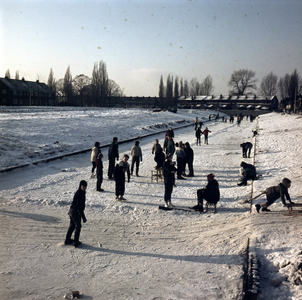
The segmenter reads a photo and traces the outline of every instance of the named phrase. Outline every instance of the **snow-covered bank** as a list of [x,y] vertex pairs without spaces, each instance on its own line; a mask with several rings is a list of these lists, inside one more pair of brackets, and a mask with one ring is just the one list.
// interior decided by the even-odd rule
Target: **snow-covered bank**
[[[47,158],[92,148],[95,142],[98,141],[102,144],[110,144],[113,136],[119,136],[120,140],[144,135],[166,129],[169,127],[175,128],[185,124],[192,123],[195,117],[190,111],[184,111],[176,114],[169,112],[154,112],[150,109],[126,109],[122,108],[112,109],[99,108],[89,109],[66,107],[42,107],[1,107],[0,112],[1,123],[0,126],[1,130],[0,137],[1,146],[0,151],[1,162],[0,167],[2,169],[34,162]],[[200,118],[206,119],[211,112],[198,112]]]
[[[272,205],[272,213],[257,213],[253,207],[251,214],[249,204],[241,204],[243,200],[271,185],[278,184],[284,176],[292,179],[292,186],[289,191],[294,202],[301,196],[301,152],[301,120],[297,116],[271,114],[262,116],[254,123],[244,120],[240,125],[218,122],[206,123],[210,130],[209,145],[196,146],[193,127],[175,130],[175,141],[189,142],[193,148],[195,156],[194,167],[196,177],[177,182],[172,195],[172,203],[183,206],[196,205],[196,190],[206,185],[206,175],[210,172],[214,173],[220,185],[221,197],[216,214],[158,210],[157,206],[163,203],[164,184],[151,182],[150,174],[155,164],[151,150],[155,137],[163,143],[163,134],[141,140],[143,159],[140,169],[140,177],[132,177],[130,183],[126,184],[125,203],[117,203],[114,199],[114,182],[105,180],[102,186],[106,192],[98,194],[95,190],[95,180],[90,178],[90,153],[29,167],[0,175],[1,223],[0,263],[1,293],[8,299],[62,299],[65,293],[75,290],[82,292],[85,299],[240,299],[242,290],[243,262],[242,252],[249,236],[251,243],[251,250],[256,252],[260,260],[260,287],[258,299],[300,299],[302,294],[300,285],[295,285],[291,279],[298,261],[298,252],[301,248],[300,234],[302,230],[300,217],[289,217],[282,215],[285,211],[279,201]],[[68,225],[68,206],[81,179],[88,180],[87,202],[86,213],[88,222],[82,226],[81,240],[85,243],[82,248],[75,249],[70,246],[62,246]],[[258,123],[259,135],[256,139],[255,167],[262,178],[245,187],[237,187],[239,166],[242,161],[240,143],[247,141],[255,142],[252,133]],[[120,153],[129,153],[133,143],[120,145]],[[105,148],[104,153],[104,176],[106,174],[108,163]],[[193,120],[198,114],[184,111],[188,119]],[[53,125],[48,132],[53,133],[57,127]],[[259,204],[265,197],[256,200]],[[253,159],[243,159],[250,163]],[[153,124],[161,123],[154,119]]]

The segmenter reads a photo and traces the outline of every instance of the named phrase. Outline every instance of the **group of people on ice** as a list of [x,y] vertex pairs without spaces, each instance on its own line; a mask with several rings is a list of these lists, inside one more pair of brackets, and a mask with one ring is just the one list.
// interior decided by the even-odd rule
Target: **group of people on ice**
[[[185,176],[194,177],[193,167],[194,153],[189,143],[174,143],[174,133],[171,127],[166,134],[163,147],[159,143],[156,138],[152,151],[156,164],[155,169],[162,169],[165,189],[164,196],[165,206],[171,208],[175,207],[171,202],[171,197],[175,183],[175,176],[177,173],[177,179],[183,180]],[[130,177],[134,173],[134,164],[136,168],[136,176],[139,176],[139,165],[142,160],[142,152],[139,145],[139,141],[135,141],[135,145],[131,148],[131,155],[132,157],[131,168],[128,162],[129,157],[126,153],[118,164],[114,163],[119,160],[118,141],[118,137],[114,137],[108,151],[108,180],[115,180],[115,193],[117,201],[125,201],[124,195],[125,189],[126,173],[128,182],[130,182]],[[81,243],[79,240],[81,229],[81,219],[84,224],[87,220],[84,213],[85,207],[87,183],[85,180],[81,180],[77,191],[75,194],[68,213],[70,218],[70,223],[65,240],[64,244],[73,244],[77,248]],[[276,186],[269,187],[259,195],[266,194],[266,202],[255,205],[256,211],[270,212],[268,207],[281,197],[282,204],[286,206],[285,197],[292,204],[288,191],[291,185],[291,181],[286,177]],[[210,204],[216,204],[220,199],[219,185],[213,173],[207,174],[207,184],[205,188],[197,189],[197,205],[190,208],[203,213],[203,200]],[[103,155],[100,149],[100,143],[96,142],[92,150],[91,157],[92,166],[91,173],[91,178],[97,177],[96,190],[100,192],[104,191],[101,187],[103,180]],[[256,168],[252,165],[241,161],[243,179],[238,185],[246,185],[249,179],[256,180]],[[243,158],[250,158],[251,150],[253,146],[250,142],[240,144]],[[200,135],[198,143],[197,130],[201,132],[202,122],[198,122],[198,117],[194,122],[196,132],[197,144],[200,144]],[[207,139],[207,135],[210,131],[206,128],[207,132],[202,132],[205,136],[205,143],[208,144]],[[175,152],[177,159],[177,169],[173,157]],[[186,164],[190,170],[187,176],[185,172]],[[74,231],[74,239],[71,238]],[[93,174],[96,169],[96,175]]]

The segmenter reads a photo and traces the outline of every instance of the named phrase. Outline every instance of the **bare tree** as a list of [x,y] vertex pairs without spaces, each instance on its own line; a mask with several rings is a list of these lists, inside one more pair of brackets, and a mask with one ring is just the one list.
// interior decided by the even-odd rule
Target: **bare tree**
[[277,91],[277,83],[278,77],[275,75],[274,75],[272,71],[268,74],[269,75],[263,77],[260,86],[260,91],[261,95],[266,96],[271,96],[276,95]]
[[48,87],[54,91],[55,93],[56,91],[56,83],[53,72],[52,68],[51,67],[47,83]]
[[77,75],[73,80],[73,86],[74,92],[76,96],[79,101],[81,106],[84,106],[84,96],[85,88],[91,83],[91,79],[87,76],[83,74],[79,74],[81,75]]
[[121,97],[123,96],[123,92],[119,85],[113,80],[110,79],[108,80],[107,95],[109,107],[111,104],[111,98],[114,97]]
[[199,88],[200,95],[209,95],[213,94],[214,88],[213,84],[213,80],[211,76],[209,74],[203,81],[200,85],[200,90]]
[[164,107],[164,101],[165,89],[163,81],[163,77],[162,74],[160,78],[159,91],[159,103],[158,103],[160,107]]
[[191,79],[189,85],[189,95],[193,97],[197,95],[199,95],[199,83],[197,78],[195,77]]
[[256,90],[257,88],[256,84],[257,80],[255,77],[255,72],[247,69],[241,69],[237,71],[233,71],[231,75],[230,81],[228,82],[228,86],[231,88],[230,93],[236,95],[244,95],[249,90]]
[[166,101],[165,106],[168,107],[174,106],[173,95],[173,75],[171,78],[170,73],[167,78],[166,91],[166,95],[165,99]]
[[7,71],[5,73],[5,77],[6,77],[10,79],[11,78],[9,69],[7,69]]
[[184,96],[184,85],[183,80],[181,77],[180,84],[180,96]]
[[179,85],[178,81],[179,79],[177,75],[174,82],[174,101],[177,105],[177,101],[179,97]]
[[189,87],[187,79],[184,80],[184,85],[183,94],[185,97],[189,96]]
[[73,90],[72,81],[72,77],[70,69],[70,66],[68,66],[64,77],[63,90],[64,88],[65,103],[68,105],[72,105],[73,103]]
[[92,88],[92,94],[96,105],[99,106],[103,106],[104,102],[105,101],[107,97],[108,81],[108,75],[106,67],[106,64],[102,61],[100,61],[99,64],[95,62],[92,74],[92,80],[91,84]]

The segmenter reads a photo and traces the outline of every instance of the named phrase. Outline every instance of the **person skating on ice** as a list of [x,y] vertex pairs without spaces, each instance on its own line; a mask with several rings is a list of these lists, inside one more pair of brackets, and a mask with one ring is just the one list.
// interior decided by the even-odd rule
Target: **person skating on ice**
[[[81,218],[85,224],[87,220],[84,213],[85,207],[86,195],[87,183],[85,180],[81,180],[83,181],[80,181],[79,187],[75,194],[69,210],[68,214],[70,218],[70,223],[66,236],[64,244],[71,244],[73,243],[75,247],[77,247],[82,244],[79,240],[82,225],[81,224]],[[72,234],[75,230],[74,236],[74,240],[72,239],[71,238]]]
[[173,154],[167,154],[166,157],[165,161],[163,165],[163,171],[164,179],[165,191],[164,195],[165,207],[170,207],[170,208],[174,207],[171,202],[171,196],[173,191],[173,187],[175,184],[175,173],[177,170],[175,167],[176,162],[172,162]]
[[130,166],[128,162],[129,157],[126,153],[123,157],[122,161],[116,165],[114,172],[114,179],[116,184],[115,188],[116,200],[119,201],[123,201],[127,200],[123,197],[125,192],[125,173],[127,173],[128,183],[130,182],[130,172],[129,168]]
[[282,205],[286,205],[285,198],[289,201],[290,204],[294,204],[294,202],[292,202],[288,192],[288,190],[291,186],[291,181],[287,178],[283,178],[282,182],[280,183],[276,186],[274,186],[267,188],[265,192],[267,201],[260,204],[256,204],[255,207],[258,213],[259,213],[260,209],[264,212],[271,212],[268,208],[270,205],[274,203],[277,199],[281,198]]

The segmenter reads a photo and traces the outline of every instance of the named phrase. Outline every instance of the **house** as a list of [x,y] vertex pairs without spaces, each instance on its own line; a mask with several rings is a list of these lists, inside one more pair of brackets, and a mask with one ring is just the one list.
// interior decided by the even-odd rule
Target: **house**
[[181,96],[178,100],[178,104],[184,107],[199,108],[203,109],[220,110],[261,110],[272,111],[278,109],[279,102],[276,96],[267,96],[245,95],[211,95],[209,96],[192,96],[187,97]]
[[23,77],[21,81],[17,79],[11,79],[7,77],[3,78],[0,78],[0,105],[11,106],[51,106],[55,104],[55,92],[48,87],[45,83],[40,83],[39,80],[34,82],[30,81],[26,81]]

